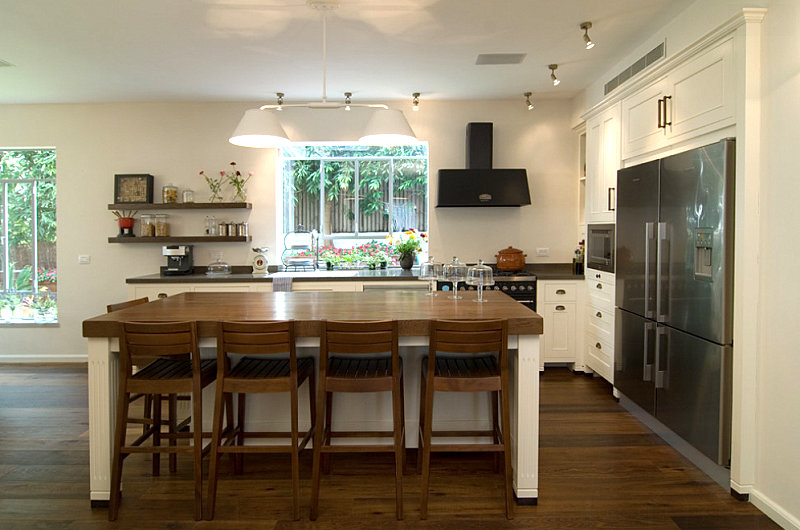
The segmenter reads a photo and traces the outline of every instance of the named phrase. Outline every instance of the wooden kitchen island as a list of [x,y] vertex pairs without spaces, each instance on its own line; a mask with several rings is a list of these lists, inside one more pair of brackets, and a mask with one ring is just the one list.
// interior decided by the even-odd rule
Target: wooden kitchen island
[[[100,315],[83,322],[83,336],[88,338],[89,439],[90,455],[90,498],[94,506],[106,504],[110,494],[110,466],[118,375],[117,339],[121,321],[197,320],[201,344],[213,345],[217,322],[224,320],[252,321],[259,320],[295,320],[298,347],[317,346],[322,320],[358,320],[391,319],[399,321],[401,354],[405,355],[414,346],[427,346],[428,324],[432,319],[483,319],[504,318],[509,320],[510,370],[514,488],[519,503],[534,504],[538,496],[539,337],[544,327],[539,315],[506,295],[495,291],[484,292],[487,303],[476,303],[477,292],[463,291],[463,299],[453,300],[441,291],[436,297],[417,290],[376,290],[367,292],[183,293],[113,313]],[[408,441],[416,440],[416,422],[407,417]],[[407,361],[404,369],[406,377],[416,374],[419,367]],[[406,398],[418,394],[418,388],[406,387]],[[204,408],[209,411],[214,402],[204,397]],[[406,411],[416,410],[407,404]]]

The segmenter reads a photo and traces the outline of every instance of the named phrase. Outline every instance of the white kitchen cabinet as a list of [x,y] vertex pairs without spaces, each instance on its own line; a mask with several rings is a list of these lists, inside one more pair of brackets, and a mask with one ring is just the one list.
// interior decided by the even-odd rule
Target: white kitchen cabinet
[[733,48],[733,38],[728,38],[680,64],[663,77],[622,100],[622,158],[626,159],[663,148],[731,125],[735,122],[735,94]]
[[615,278],[614,274],[593,269],[586,269],[585,278],[587,297],[585,307],[585,340],[584,361],[586,366],[613,384],[614,330]]
[[540,339],[540,369],[544,368],[545,363],[570,363],[574,370],[580,371],[584,369],[582,350],[582,335],[579,324],[580,318],[579,310],[583,298],[582,293],[583,286],[581,281],[573,280],[541,280],[537,282],[538,291],[537,300],[537,312],[543,317],[543,333]]
[[361,287],[359,282],[352,281],[304,281],[302,282],[292,281],[292,291],[327,291],[331,292],[338,291],[360,291]]
[[586,223],[615,222],[616,192],[616,174],[621,162],[620,143],[620,120],[621,106],[618,102],[587,121],[586,130],[586,175],[585,192],[586,212],[585,217]]
[[171,296],[185,292],[272,292],[272,285],[268,282],[221,282],[209,283],[205,282],[203,283],[136,283],[127,285],[129,299],[147,297],[151,300]]

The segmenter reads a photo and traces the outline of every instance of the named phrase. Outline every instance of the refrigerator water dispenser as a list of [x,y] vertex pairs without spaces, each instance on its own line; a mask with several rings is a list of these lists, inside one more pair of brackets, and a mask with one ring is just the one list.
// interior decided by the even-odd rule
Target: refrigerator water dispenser
[[694,275],[696,280],[702,280],[711,281],[713,268],[712,267],[713,235],[713,229],[695,228],[695,238]]

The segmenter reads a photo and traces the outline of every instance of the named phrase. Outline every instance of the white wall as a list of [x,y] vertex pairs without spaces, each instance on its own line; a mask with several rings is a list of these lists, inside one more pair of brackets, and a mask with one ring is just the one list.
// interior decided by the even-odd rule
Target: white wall
[[800,286],[796,265],[800,260],[800,248],[797,243],[798,222],[797,207],[800,202],[800,188],[798,184],[798,148],[800,141],[796,125],[800,118],[800,3],[795,0],[770,0],[764,24],[763,62],[763,119],[761,217],[761,322],[759,355],[757,408],[758,412],[758,453],[757,484],[758,494],[792,515],[794,528],[800,528],[800,395],[797,389],[797,377],[800,372],[800,328],[797,324],[797,302]]
[[[249,220],[253,243],[203,244],[195,245],[195,263],[202,266],[212,261],[213,252],[222,250],[226,261],[235,265],[249,264],[252,245],[270,246],[270,261],[277,261],[282,243],[276,240],[275,151],[235,147],[226,141],[248,104],[157,104],[0,105],[0,148],[53,146],[57,149],[58,213],[59,327],[55,328],[0,327],[0,358],[22,356],[63,359],[85,356],[86,347],[80,331],[81,320],[103,312],[106,304],[126,299],[125,278],[154,273],[164,261],[157,244],[109,244],[106,239],[117,232],[115,221],[106,205],[113,201],[113,175],[117,173],[150,173],[155,176],[156,202],[160,201],[160,187],[168,182],[195,190],[196,202],[207,200],[208,191],[198,171],[216,172],[235,160],[242,170],[256,172],[248,187],[253,211],[215,210],[216,219]],[[488,103],[478,101],[428,102],[415,114],[406,102],[400,104],[418,136],[430,142],[431,198],[436,198],[436,173],[439,168],[464,168],[466,123],[470,121],[494,121],[495,167],[527,167],[533,205],[520,208],[430,209],[431,253],[441,259],[456,255],[471,262],[480,257],[492,262],[496,251],[510,244],[527,251],[533,263],[536,247],[549,247],[551,257],[537,259],[542,262],[570,262],[576,241],[577,178],[576,143],[569,126],[570,102],[562,100],[538,100],[536,111],[528,112],[518,100]],[[198,235],[202,230],[206,211],[192,212],[176,211],[170,216],[172,235]],[[299,112],[287,126],[287,131],[323,134],[318,123],[308,122]],[[91,255],[91,265],[77,265],[79,254]]]

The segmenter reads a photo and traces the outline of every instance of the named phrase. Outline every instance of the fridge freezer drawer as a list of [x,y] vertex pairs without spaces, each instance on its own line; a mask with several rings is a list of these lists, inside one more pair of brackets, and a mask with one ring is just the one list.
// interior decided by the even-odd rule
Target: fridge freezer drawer
[[585,364],[609,382],[613,384],[613,346],[601,340],[590,332],[586,332],[586,337]]

